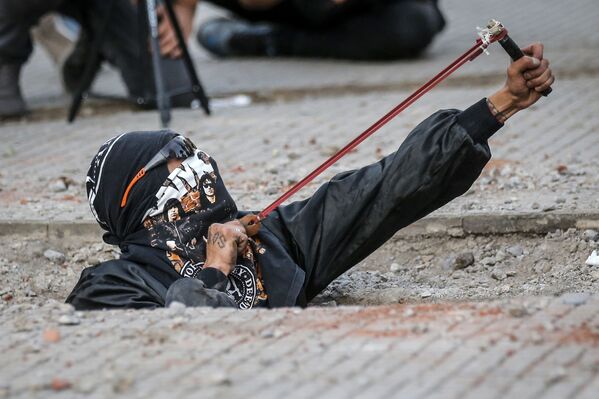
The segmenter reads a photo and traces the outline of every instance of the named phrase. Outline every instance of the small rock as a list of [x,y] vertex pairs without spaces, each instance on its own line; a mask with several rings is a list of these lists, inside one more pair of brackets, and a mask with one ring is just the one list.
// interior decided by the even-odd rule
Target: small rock
[[540,345],[544,343],[544,339],[542,335],[535,331],[531,335],[531,342],[536,345]]
[[262,331],[261,336],[263,338],[276,338],[274,339],[281,337],[283,334],[281,330],[275,329],[273,330],[270,329]]
[[507,278],[507,274],[501,270],[497,269],[494,269],[491,274],[491,277],[499,281],[501,281]]
[[567,305],[578,306],[585,304],[588,300],[590,296],[590,294],[586,293],[566,293],[561,296],[561,298],[563,303]]
[[61,338],[60,333],[58,330],[54,329],[47,329],[43,331],[42,336],[43,341],[49,343],[54,343],[59,342]]
[[336,301],[334,300],[329,300],[331,301],[327,301],[319,303],[318,306],[323,307],[336,307],[337,305]]
[[116,393],[124,393],[128,391],[132,386],[134,382],[134,380],[130,377],[120,377],[118,380],[113,383],[113,391]]
[[51,249],[47,249],[49,250],[44,251],[43,255],[52,262],[57,264],[61,264],[65,262],[66,259],[64,254],[60,252]]
[[66,183],[63,179],[57,179],[55,180],[49,184],[49,189],[54,192],[62,192],[67,191],[68,187]]
[[394,273],[399,272],[401,269],[400,265],[397,263],[392,263],[390,266],[390,271]]
[[58,323],[62,325],[76,325],[80,324],[80,322],[79,318],[75,315],[63,314],[65,315],[60,316],[58,320]]
[[432,293],[430,291],[426,290],[427,291],[422,292],[420,296],[422,297],[420,298],[427,298],[432,296]]
[[498,250],[496,254],[495,255],[495,259],[497,263],[499,263],[506,259],[507,255],[506,254],[503,250]]
[[453,262],[453,266],[454,270],[464,269],[465,268],[473,264],[474,262],[474,256],[472,252],[465,252],[458,255],[457,255]]
[[71,388],[72,384],[67,380],[57,377],[56,377],[52,379],[51,384],[51,389],[55,391],[60,391],[65,390]]
[[423,334],[428,332],[429,330],[429,329],[428,325],[424,324],[415,324],[411,329],[411,331],[415,334]]
[[556,205],[555,204],[551,204],[542,208],[543,213],[544,212],[547,212],[552,211],[557,209]]
[[168,312],[172,315],[179,315],[184,313],[186,309],[186,305],[182,303],[177,301],[174,301],[169,304],[168,308]]
[[567,377],[567,373],[565,369],[561,367],[558,367],[558,368],[551,371],[546,381],[546,385],[553,385],[558,383]]
[[518,257],[524,254],[523,248],[519,245],[515,245],[507,248],[506,251],[508,253],[514,257]]
[[510,270],[506,271],[506,277],[511,277],[516,276],[517,272],[514,270]]
[[598,241],[599,239],[599,232],[598,232],[595,230],[589,229],[584,231],[583,236],[586,239],[584,240],[593,241]]
[[207,384],[214,385],[225,385],[227,386],[233,384],[230,378],[224,371],[220,370],[216,370],[214,371],[203,374],[203,379]]
[[536,202],[534,202],[533,204],[532,202],[531,208],[536,210],[537,209],[541,208],[540,207],[540,204]]
[[414,309],[410,308],[408,308],[403,312],[403,316],[406,317],[411,317],[415,315],[415,313]]
[[65,315],[71,315],[75,314],[75,309],[73,305],[66,303],[56,303],[54,306],[59,310],[60,314]]
[[89,265],[96,265],[101,262],[98,257],[93,256],[89,256],[91,257],[87,257],[86,262]]
[[12,294],[10,293],[6,293],[2,295],[2,300],[7,301],[7,302],[12,300],[14,298]]
[[491,266],[496,264],[496,261],[494,257],[486,257],[481,260],[481,261],[482,264],[486,265]]
[[186,324],[187,320],[185,317],[179,316],[177,316],[172,318],[172,322],[170,326],[172,328],[176,328]]
[[594,250],[591,254],[587,259],[585,263],[590,266],[599,266],[599,255],[596,253],[598,252]]
[[503,285],[499,288],[499,290],[500,292],[506,294],[504,293],[508,293],[511,289],[511,286],[507,284]]
[[515,306],[511,306],[508,310],[508,313],[513,317],[520,318],[525,316],[529,314],[527,308],[521,305],[513,305]]
[[556,203],[558,204],[562,204],[566,202],[566,199],[562,197],[560,197],[556,199]]

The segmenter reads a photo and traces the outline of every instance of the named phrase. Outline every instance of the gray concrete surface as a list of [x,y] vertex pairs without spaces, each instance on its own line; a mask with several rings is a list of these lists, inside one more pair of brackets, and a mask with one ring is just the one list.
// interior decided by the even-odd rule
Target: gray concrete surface
[[117,398],[168,397],[219,398],[258,395],[263,398],[298,398],[315,397],[338,398],[503,398],[507,397],[557,399],[569,398],[594,399],[599,387],[599,300],[594,296],[569,294],[556,298],[538,297],[480,303],[403,305],[363,308],[357,307],[296,309],[240,311],[174,308],[151,311],[114,311],[79,313],[66,306],[51,302],[41,306],[3,306],[0,315],[0,345],[2,352],[0,396],[14,398]]
[[[172,129],[187,135],[218,161],[226,183],[242,209],[260,209],[276,198],[292,182],[303,176],[404,98],[409,92],[387,92],[329,97],[313,97],[291,102],[259,104],[250,107],[222,109],[208,119],[196,111],[176,111]],[[599,79],[560,80],[553,95],[511,119],[491,140],[493,159],[482,176],[468,194],[437,212],[455,214],[573,211],[597,210],[598,143],[596,110],[598,105]],[[83,181],[91,158],[103,141],[121,132],[156,128],[156,114],[152,112],[124,112],[85,118],[71,125],[59,120],[6,124],[0,128],[2,147],[0,186],[0,219],[91,219],[85,199]],[[498,86],[484,86],[473,88],[448,88],[435,90],[381,130],[295,198],[299,199],[310,194],[317,185],[339,172],[373,162],[393,150],[420,121],[440,108],[464,108],[496,90]],[[67,180],[68,189],[55,191],[57,179]]]
[[[405,97],[416,86],[469,47],[475,38],[475,27],[494,17],[504,22],[517,42],[544,41],[558,79],[552,95],[514,118],[490,141],[494,159],[467,194],[402,232],[353,271],[341,277],[319,297],[314,308],[242,312],[202,309],[171,309],[77,313],[61,304],[83,268],[119,254],[100,242],[85,200],[83,180],[90,158],[106,139],[123,131],[158,128],[158,118],[155,112],[134,112],[121,103],[90,101],[74,125],[63,122],[66,98],[62,92],[56,70],[39,48],[24,72],[24,91],[34,111],[32,117],[0,124],[0,398],[157,397],[235,397],[251,394],[266,398],[342,397],[473,398],[595,398],[599,389],[599,270],[583,263],[599,243],[598,227],[598,147],[599,35],[594,28],[599,17],[599,4],[594,0],[579,0],[569,3],[555,0],[507,1],[440,0],[450,22],[447,30],[420,60],[385,63],[359,63],[323,60],[216,60],[192,44],[193,54],[207,89],[214,96],[249,93],[256,102],[246,108],[220,107],[210,119],[193,110],[175,111],[173,129],[187,135],[218,160],[223,177],[240,208],[258,210]],[[310,194],[316,186],[335,173],[372,162],[398,146],[414,125],[439,108],[464,108],[500,86],[508,58],[497,45],[488,57],[478,58],[406,112],[298,195],[297,200]],[[123,95],[117,72],[106,68],[94,89],[105,94]],[[469,252],[475,261],[465,269],[455,269],[455,258]],[[219,13],[205,4],[201,6],[197,23]],[[65,258],[54,262],[43,254],[48,248],[60,252]]]

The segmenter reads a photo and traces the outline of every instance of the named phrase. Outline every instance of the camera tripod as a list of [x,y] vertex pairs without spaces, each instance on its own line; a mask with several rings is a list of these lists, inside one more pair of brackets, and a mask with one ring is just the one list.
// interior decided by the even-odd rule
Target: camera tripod
[[[146,19],[150,41],[150,52],[147,56],[151,57],[155,90],[155,96],[156,106],[159,111],[162,127],[168,127],[171,119],[171,105],[170,100],[173,93],[167,92],[164,83],[164,77],[161,62],[158,33],[158,20],[156,10],[157,0],[140,0],[137,5],[140,21]],[[99,30],[94,34],[91,54],[86,63],[80,83],[73,95],[67,118],[69,123],[74,121],[80,109],[83,99],[87,97],[99,66],[102,61],[101,52],[101,47],[106,35],[107,27],[110,22],[114,7],[115,0],[111,0]],[[208,116],[210,113],[209,100],[198,77],[190,55],[172,4],[172,0],[158,0],[164,4],[167,16],[170,20],[175,32],[179,46],[182,51],[182,58],[191,85],[190,90],[195,99],[192,105],[199,105]],[[146,98],[138,98],[137,102],[141,105],[148,102]],[[146,35],[140,35],[142,49],[145,44]],[[138,29],[144,31],[142,23]],[[141,53],[148,54],[147,50]],[[141,65],[148,64],[142,61]]]

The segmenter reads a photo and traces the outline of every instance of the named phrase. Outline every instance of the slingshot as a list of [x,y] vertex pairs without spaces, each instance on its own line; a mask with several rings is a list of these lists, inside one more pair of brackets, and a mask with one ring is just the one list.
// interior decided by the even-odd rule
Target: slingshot
[[[472,61],[484,52],[487,53],[488,45],[498,41],[514,62],[525,55],[508,35],[508,31],[499,21],[491,20],[485,29],[477,28],[479,37],[473,46],[449,65],[376,122],[310,173],[294,185],[287,191],[265,208],[257,215],[247,215],[241,220],[250,236],[256,234],[259,228],[259,223],[280,205],[304,187],[341,158],[351,151],[361,143],[398,115],[425,94],[440,83],[467,62]],[[551,92],[550,88],[541,93],[546,96]]]

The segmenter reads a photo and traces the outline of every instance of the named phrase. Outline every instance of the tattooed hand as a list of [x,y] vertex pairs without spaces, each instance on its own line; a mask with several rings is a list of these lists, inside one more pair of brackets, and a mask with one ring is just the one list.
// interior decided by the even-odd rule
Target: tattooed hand
[[206,247],[206,256],[205,267],[211,267],[220,269],[226,276],[232,271],[236,264],[237,255],[245,249],[248,243],[248,237],[245,232],[245,228],[237,219],[223,224],[215,223],[209,226]]

